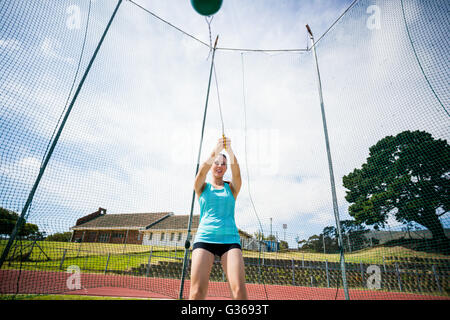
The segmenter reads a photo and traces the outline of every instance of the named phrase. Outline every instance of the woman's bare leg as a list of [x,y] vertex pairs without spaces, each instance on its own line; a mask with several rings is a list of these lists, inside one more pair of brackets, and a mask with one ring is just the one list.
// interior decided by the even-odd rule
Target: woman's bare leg
[[245,284],[245,275],[244,262],[241,250],[237,248],[233,248],[225,253],[221,258],[222,264],[223,269],[227,277],[230,287],[232,294],[232,298],[236,300],[247,300],[248,298],[247,292]]
[[214,255],[210,252],[202,248],[198,248],[193,250],[192,254],[191,277],[189,299],[192,300],[201,300],[205,299],[207,294],[208,288],[209,278],[212,266],[214,262]]

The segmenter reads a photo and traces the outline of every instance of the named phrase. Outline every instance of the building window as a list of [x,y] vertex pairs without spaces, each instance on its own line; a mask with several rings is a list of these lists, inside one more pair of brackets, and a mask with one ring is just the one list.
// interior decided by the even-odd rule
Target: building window
[[181,231],[179,234],[178,232],[178,241],[181,241],[182,235]]
[[123,236],[123,233],[113,233],[112,236],[112,238],[123,238],[124,234]]
[[163,233],[165,232],[161,233],[160,241],[163,241],[164,239],[165,233]]
[[87,235],[87,242],[95,242],[96,234],[96,232],[88,232]]
[[175,233],[171,233],[170,240],[170,241],[174,241],[175,235]]
[[107,242],[108,240],[108,234],[106,233],[104,233],[100,235],[99,238],[99,242]]
[[149,235],[149,239],[151,242],[153,235],[153,233],[150,233]]

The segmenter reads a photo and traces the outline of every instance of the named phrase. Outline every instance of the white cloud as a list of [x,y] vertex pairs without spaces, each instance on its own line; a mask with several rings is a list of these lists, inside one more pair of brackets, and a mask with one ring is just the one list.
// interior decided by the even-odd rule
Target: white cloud
[[0,167],[0,174],[4,175],[13,180],[21,184],[25,184],[31,187],[35,180],[38,174],[40,167],[41,163],[40,159],[33,157],[25,157],[13,162],[7,163],[6,159],[2,159],[3,164]]
[[19,40],[15,39],[0,39],[0,47],[6,50],[9,50],[16,51],[21,49],[21,43]]
[[67,63],[74,63],[74,59],[70,57],[66,57],[62,55],[57,52],[61,47],[61,45],[57,40],[47,37],[45,37],[41,44],[40,48],[43,55],[47,57],[63,61]]

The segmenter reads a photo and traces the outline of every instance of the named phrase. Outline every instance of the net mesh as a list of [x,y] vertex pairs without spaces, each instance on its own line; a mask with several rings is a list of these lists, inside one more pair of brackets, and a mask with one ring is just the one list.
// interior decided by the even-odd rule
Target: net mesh
[[[264,34],[264,23],[275,23],[290,8],[278,7],[269,12],[267,1],[250,5],[228,0],[211,24],[212,32],[233,30],[234,37],[220,36],[215,58],[217,81],[212,80],[200,160],[205,161],[222,133],[218,93],[226,137],[230,138],[240,167],[243,184],[236,202],[236,222],[240,232],[248,294],[251,299],[345,299],[344,285],[351,299],[430,299],[449,298],[449,199],[450,177],[449,116],[448,1],[359,1],[355,2],[322,37],[316,37],[315,47],[318,59],[343,242],[339,244],[333,206],[315,59],[311,49],[289,51],[225,50],[229,47],[260,48],[266,43],[298,43],[306,22],[286,19],[302,26],[293,32],[276,26],[259,42],[243,31],[244,22],[254,25],[254,34]],[[175,299],[179,297],[184,253],[211,59],[208,37],[207,26],[192,22],[199,18],[187,2],[183,5],[165,1],[138,4],[130,0],[121,4],[76,100],[72,99],[118,3],[81,0],[68,2],[0,1],[0,211],[1,247],[5,256],[0,271],[0,294],[68,294],[138,296]],[[217,256],[210,274],[208,298],[232,298],[220,260]],[[72,100],[74,104],[53,151],[50,147]],[[199,223],[199,205],[195,201],[191,231],[194,235]],[[188,298],[190,285],[190,258],[181,297]],[[29,198],[47,154],[50,158],[34,194]],[[23,212],[25,220],[8,249],[14,226]],[[153,11],[176,20],[181,29],[154,15]],[[340,250],[344,251],[345,269],[340,265]],[[229,166],[223,180],[232,180]]]

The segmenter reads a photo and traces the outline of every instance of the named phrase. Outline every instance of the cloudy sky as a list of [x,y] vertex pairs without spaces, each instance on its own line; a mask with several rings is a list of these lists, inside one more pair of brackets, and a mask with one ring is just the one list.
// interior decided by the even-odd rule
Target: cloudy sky
[[[169,211],[178,214],[189,214],[211,59],[208,47],[158,19],[133,3],[124,0],[74,106],[33,202],[29,217],[47,232],[66,231],[80,217],[103,207],[111,214],[118,213]],[[273,232],[284,240],[283,224],[287,224],[286,239],[293,246],[295,236],[304,239],[334,223],[328,168],[313,55],[309,52],[257,52],[216,50],[215,60],[218,88],[212,78],[201,157],[204,161],[221,135],[219,95],[225,130],[239,162],[244,182],[236,204],[237,226],[250,233],[257,231],[259,217],[265,233],[269,233],[271,217]],[[439,3],[427,6],[415,1],[405,1],[405,19],[399,1],[359,1],[319,42],[317,46],[341,219],[349,219],[341,178],[366,161],[369,147],[382,138],[406,130],[426,130],[436,138],[449,139],[449,122],[441,103],[448,107],[448,87],[442,85],[442,79],[448,76],[448,54],[441,34],[443,13]],[[2,141],[0,169],[0,205],[20,213],[36,176],[49,141],[69,98],[73,96],[72,84],[78,84],[115,5],[114,1],[43,1],[34,4],[22,3],[1,7],[0,14],[4,27],[0,29],[0,132]],[[304,49],[311,46],[304,26],[309,23],[317,40],[353,1],[348,0],[292,1],[258,1],[224,0],[222,7],[210,23],[212,41],[219,34],[218,48],[255,49]],[[188,0],[135,0],[137,4],[209,45],[210,35],[206,18],[196,13]],[[423,77],[405,30],[405,20],[411,30],[419,57],[424,59],[428,82]],[[436,21],[423,28],[421,21],[432,15]],[[389,219],[390,228],[402,227],[394,220]],[[421,26],[424,37],[415,32]],[[197,202],[193,213],[199,214]]]

